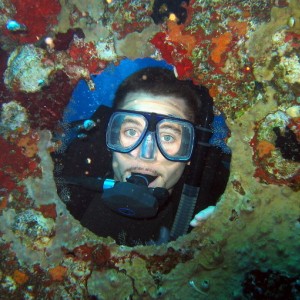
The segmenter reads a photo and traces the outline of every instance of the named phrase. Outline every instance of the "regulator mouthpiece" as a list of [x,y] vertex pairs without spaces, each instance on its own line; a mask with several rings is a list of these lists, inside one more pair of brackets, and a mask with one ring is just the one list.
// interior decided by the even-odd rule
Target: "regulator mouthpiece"
[[131,173],[133,174],[128,178],[127,179],[126,178],[127,182],[132,183],[138,185],[146,186],[148,187],[150,183],[154,181],[157,177],[158,176],[154,176],[147,174],[135,173]]

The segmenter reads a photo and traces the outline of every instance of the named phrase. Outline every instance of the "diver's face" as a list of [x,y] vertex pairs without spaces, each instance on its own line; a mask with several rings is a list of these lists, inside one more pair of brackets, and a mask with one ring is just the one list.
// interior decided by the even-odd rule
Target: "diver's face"
[[[114,152],[112,165],[114,173],[115,180],[125,182],[132,172],[152,175],[157,177],[148,187],[163,187],[171,191],[180,178],[187,163],[185,162],[176,162],[167,160],[160,152],[158,149],[155,153],[154,159],[143,159],[140,154],[141,149],[141,145],[129,153],[122,153]],[[145,93],[129,93],[122,104],[118,109],[132,110],[136,111],[149,112],[160,114],[168,115],[188,120],[187,113],[188,109],[183,99],[165,96],[155,96]]]

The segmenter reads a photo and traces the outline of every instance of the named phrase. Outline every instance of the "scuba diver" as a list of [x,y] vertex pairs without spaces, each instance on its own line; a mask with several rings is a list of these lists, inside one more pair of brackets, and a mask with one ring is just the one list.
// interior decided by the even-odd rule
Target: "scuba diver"
[[[141,68],[122,81],[115,94],[112,108],[102,104],[88,120],[73,121],[67,126],[76,132],[76,137],[71,140],[64,151],[59,151],[53,155],[55,166],[55,177],[59,195],[71,213],[84,226],[99,236],[114,238],[118,244],[133,246],[165,243],[189,232],[200,220],[213,212],[216,202],[225,189],[228,179],[231,154],[223,139],[229,134],[223,116],[214,116],[212,99],[205,87],[195,85],[189,80],[178,80],[170,68],[151,66]],[[195,212],[200,212],[194,219]]]

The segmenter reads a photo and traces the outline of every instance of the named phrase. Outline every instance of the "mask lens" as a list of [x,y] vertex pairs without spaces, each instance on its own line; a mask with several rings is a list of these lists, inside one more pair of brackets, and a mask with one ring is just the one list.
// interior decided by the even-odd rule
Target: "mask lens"
[[135,148],[140,142],[144,135],[147,128],[147,121],[145,117],[139,114],[118,112],[113,114],[108,125],[108,127],[106,135],[107,145],[110,149],[121,152],[128,152]]
[[189,159],[191,155],[193,147],[194,139],[194,130],[192,124],[184,121],[168,119],[164,119],[157,124],[157,134],[159,147],[164,156],[170,160],[178,160],[185,161]]

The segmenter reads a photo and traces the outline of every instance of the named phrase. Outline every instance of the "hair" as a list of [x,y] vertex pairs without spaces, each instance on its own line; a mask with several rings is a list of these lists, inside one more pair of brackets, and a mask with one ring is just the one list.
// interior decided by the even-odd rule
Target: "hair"
[[147,67],[133,74],[123,81],[119,87],[115,95],[113,107],[115,109],[119,108],[123,103],[126,97],[130,93],[137,93],[142,92],[150,94],[154,96],[169,96],[182,99],[185,101],[188,110],[187,113],[189,120],[200,125],[202,123],[202,119],[208,114],[213,115],[212,109],[213,109],[212,99],[209,95],[208,90],[202,86],[195,86],[191,80],[178,80],[175,76],[174,72],[168,69],[156,67]]

